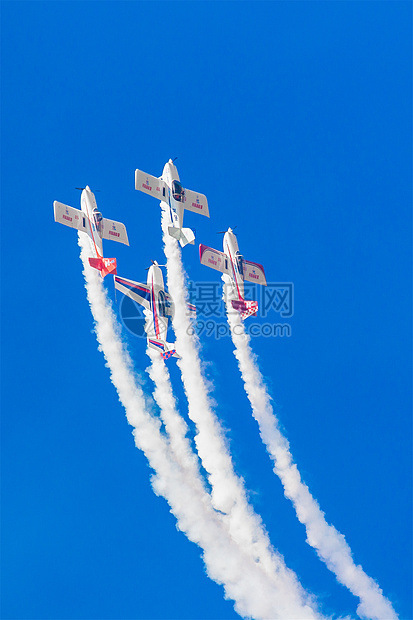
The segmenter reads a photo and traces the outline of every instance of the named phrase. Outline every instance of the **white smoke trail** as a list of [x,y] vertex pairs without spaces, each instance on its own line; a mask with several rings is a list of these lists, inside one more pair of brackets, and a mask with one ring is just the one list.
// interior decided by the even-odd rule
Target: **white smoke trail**
[[[182,418],[177,412],[175,406],[175,402],[172,390],[169,373],[164,362],[158,352],[148,348],[147,353],[151,359],[152,365],[148,370],[149,374],[155,385],[154,397],[160,409],[162,419],[171,442],[171,447],[177,461],[184,469],[188,483],[198,495],[200,500],[204,505],[208,504],[209,508],[212,508],[211,497],[207,493],[199,469],[197,460],[192,450],[186,435],[188,429],[186,424]],[[277,585],[277,581],[273,584],[274,592]],[[260,569],[259,564],[255,564],[256,569]]]
[[95,323],[95,330],[100,349],[104,354],[111,378],[126,412],[127,420],[134,428],[133,433],[136,446],[144,452],[155,474],[152,478],[152,485],[155,492],[167,500],[177,521],[177,525],[189,539],[201,547],[208,576],[224,586],[225,596],[235,601],[235,610],[242,616],[260,619],[271,618],[316,618],[316,613],[309,598],[298,584],[297,593],[291,589],[285,595],[282,590],[283,580],[279,580],[279,588],[274,588],[274,581],[257,568],[254,562],[233,543],[221,521],[222,517],[206,502],[201,501],[198,493],[194,493],[193,485],[189,484],[185,472],[174,457],[174,451],[160,429],[160,421],[149,414],[144,394],[136,382],[130,358],[122,343],[116,319],[101,279],[97,272],[89,266],[88,259],[91,255],[89,240],[85,234],[79,232],[79,239],[88,299]]
[[164,361],[158,352],[148,347],[147,354],[151,360],[151,365],[147,371],[155,386],[153,395],[155,400],[159,407],[160,415],[165,427],[169,440],[170,446],[176,461],[187,475],[188,482],[194,489],[198,493],[202,496],[203,501],[210,501],[199,467],[199,462],[191,447],[190,443],[187,437],[188,428],[184,420],[179,414],[176,409],[175,399],[173,394],[169,372]]
[[307,541],[336,576],[339,582],[346,586],[361,601],[356,610],[360,617],[375,620],[388,620],[397,618],[391,604],[384,596],[377,583],[365,574],[361,566],[355,565],[350,548],[342,534],[326,522],[324,514],[302,480],[296,465],[293,461],[288,440],[280,432],[277,419],[273,411],[268,393],[250,345],[250,337],[245,332],[244,326],[238,312],[234,312],[230,304],[231,296],[231,288],[229,276],[223,275],[224,287],[224,297],[231,334],[235,349],[234,354],[237,360],[254,417],[258,423],[261,437],[274,464],[274,471],[279,477],[283,485],[285,495],[293,502],[299,521],[305,525],[307,536]]
[[242,480],[236,476],[220,425],[212,410],[205,379],[202,372],[198,351],[198,344],[188,317],[186,302],[187,294],[185,282],[185,274],[182,263],[180,250],[175,239],[171,238],[167,232],[168,218],[164,210],[162,216],[164,249],[167,260],[167,272],[168,288],[175,305],[175,313],[173,319],[177,350],[182,357],[178,362],[188,402],[188,415],[196,425],[197,432],[195,442],[197,450],[211,486],[212,505],[223,513],[226,525],[233,539],[266,573],[274,583],[280,597],[290,601],[285,605],[290,614],[297,600],[306,600],[307,613],[313,604],[301,587],[294,573],[287,568],[281,555],[273,549],[261,520],[248,502]]

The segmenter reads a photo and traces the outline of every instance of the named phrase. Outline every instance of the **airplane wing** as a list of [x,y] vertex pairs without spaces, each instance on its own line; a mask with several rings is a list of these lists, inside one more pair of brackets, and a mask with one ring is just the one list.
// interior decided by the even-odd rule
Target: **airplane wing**
[[257,263],[252,262],[244,259],[243,264],[244,268],[243,273],[244,280],[254,283],[260,284],[266,286],[267,284],[266,278],[263,266]]
[[141,305],[148,310],[150,309],[150,287],[144,284],[125,279],[118,276],[114,276],[115,288],[135,301]]
[[205,195],[189,190],[185,189],[185,196],[184,209],[207,216],[209,218],[209,211],[207,199]]
[[61,223],[65,225],[82,231],[86,231],[85,217],[82,211],[69,206],[54,200],[53,207],[54,205],[54,216],[56,222]]
[[196,318],[196,306],[188,302],[187,303],[187,316],[189,316],[189,318]]
[[102,239],[108,239],[129,245],[125,224],[105,218],[103,218],[103,224]]
[[200,260],[201,264],[205,265],[226,274],[231,274],[231,272],[228,268],[228,260],[226,255],[222,252],[216,250],[210,247],[200,244]]
[[141,191],[150,195],[160,200],[161,201],[168,202],[168,195],[169,189],[165,182],[162,180],[137,169],[135,171],[135,189]]

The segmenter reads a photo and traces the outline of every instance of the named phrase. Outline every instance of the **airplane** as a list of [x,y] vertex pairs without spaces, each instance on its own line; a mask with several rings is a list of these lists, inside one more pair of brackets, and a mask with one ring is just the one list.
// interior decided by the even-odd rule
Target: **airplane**
[[81,210],[77,209],[56,201],[53,203],[55,221],[78,230],[87,234],[90,238],[92,250],[95,256],[94,258],[89,258],[90,265],[98,270],[103,278],[110,273],[116,273],[116,258],[104,258],[102,239],[109,239],[129,245],[125,224],[104,218],[98,210],[95,197],[89,186],[75,189],[82,189],[81,200]]
[[[165,290],[162,272],[159,265],[156,261],[152,261],[153,264],[148,268],[147,285],[123,278],[118,275],[114,276],[115,288],[141,305],[147,310],[145,329],[147,336],[147,341],[149,348],[159,351],[163,359],[167,360],[171,357],[180,358],[175,348],[175,344],[166,342],[169,316],[172,318],[174,311],[174,305],[171,297]],[[190,314],[195,314],[195,307],[191,304],[187,304]]]
[[146,173],[136,169],[135,174],[135,188],[160,200],[166,204],[169,211],[171,226],[168,227],[168,231],[171,236],[178,240],[182,247],[189,243],[194,244],[195,236],[193,231],[188,228],[183,228],[183,219],[184,209],[209,217],[209,212],[207,199],[205,195],[190,190],[184,189],[180,181],[177,169],[171,158],[165,165],[161,177],[157,178]]
[[244,299],[244,281],[251,282],[267,286],[263,265],[245,260],[239,251],[237,239],[231,228],[228,228],[224,235],[223,242],[224,253],[200,243],[200,263],[230,276],[232,285],[232,293],[238,299],[232,299],[231,303],[234,309],[240,312],[241,317],[243,320],[251,316],[255,316],[258,310],[258,302]]

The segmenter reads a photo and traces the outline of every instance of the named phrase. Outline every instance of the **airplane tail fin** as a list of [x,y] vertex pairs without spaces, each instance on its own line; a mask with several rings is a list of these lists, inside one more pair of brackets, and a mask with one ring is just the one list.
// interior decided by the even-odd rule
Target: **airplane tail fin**
[[100,271],[102,278],[109,274],[117,274],[117,263],[116,258],[89,258],[89,264],[94,268]]
[[175,344],[168,343],[164,341],[153,338],[148,338],[148,346],[153,349],[159,351],[163,359],[166,360],[171,357],[175,357],[179,359],[181,358],[176,351]]
[[258,303],[254,301],[244,300],[232,300],[231,303],[234,309],[240,312],[241,318],[243,321],[250,316],[256,316],[258,309]]
[[170,349],[161,353],[161,355],[164,360],[168,360],[171,357],[175,357],[180,359],[180,356],[177,354],[176,349],[172,348],[173,349]]
[[194,232],[188,228],[184,228],[180,229],[175,227],[168,227],[168,231],[169,235],[178,240],[181,246],[183,247],[189,243],[194,245],[195,237]]

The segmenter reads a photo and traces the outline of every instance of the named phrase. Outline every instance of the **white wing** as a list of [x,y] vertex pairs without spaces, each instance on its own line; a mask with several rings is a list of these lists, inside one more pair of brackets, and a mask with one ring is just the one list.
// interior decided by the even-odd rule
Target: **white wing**
[[186,303],[187,309],[187,316],[190,318],[196,318],[196,306],[188,302]]
[[115,288],[135,301],[141,305],[148,310],[150,310],[150,289],[147,285],[136,282],[122,278],[118,276],[114,276]]
[[189,190],[185,189],[185,197],[184,208],[187,210],[204,215],[209,217],[209,211],[207,199],[205,195]]
[[231,272],[228,268],[228,260],[226,255],[222,252],[216,250],[210,247],[200,244],[200,258],[201,264],[205,265],[226,274],[231,274]]
[[105,218],[103,218],[103,222],[102,239],[108,239],[129,245],[125,224]]
[[263,266],[257,263],[252,262],[244,259],[243,262],[243,268],[244,266],[243,274],[244,280],[247,281],[267,286],[266,278]]
[[86,231],[86,226],[85,217],[82,211],[69,206],[54,200],[53,207],[54,205],[54,216],[56,222],[61,223],[65,225],[82,231]]
[[135,174],[135,189],[141,191],[154,197],[160,200],[169,203],[169,191],[168,187],[164,181],[158,178],[136,169]]

